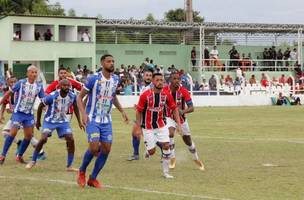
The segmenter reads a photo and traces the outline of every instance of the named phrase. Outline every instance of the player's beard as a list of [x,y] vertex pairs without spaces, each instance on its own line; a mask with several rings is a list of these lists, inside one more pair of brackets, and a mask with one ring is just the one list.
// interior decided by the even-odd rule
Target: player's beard
[[157,87],[159,86],[154,86],[156,89],[161,90],[163,89],[163,86]]
[[150,81],[144,81],[146,85],[146,86],[150,84],[152,82]]
[[113,73],[115,69],[114,66],[109,67],[111,68],[105,68],[105,70],[109,73]]

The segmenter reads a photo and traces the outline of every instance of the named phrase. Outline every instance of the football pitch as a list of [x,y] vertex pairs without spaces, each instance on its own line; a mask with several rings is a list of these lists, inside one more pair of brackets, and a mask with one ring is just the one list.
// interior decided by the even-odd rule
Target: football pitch
[[[129,162],[125,160],[131,152],[131,126],[123,123],[120,115],[117,111],[113,112],[114,143],[107,164],[98,178],[106,187],[100,190],[89,188],[81,189],[76,184],[76,173],[65,172],[66,154],[65,142],[58,139],[55,133],[46,145],[47,159],[39,162],[32,170],[26,170],[24,165],[17,165],[14,159],[15,143],[11,148],[4,165],[0,167],[0,199],[95,199],[158,200],[162,199],[171,200],[193,199],[228,200],[252,200],[256,199],[275,200],[288,199],[295,200],[304,198],[304,169],[304,148],[303,107],[247,107],[217,108],[197,108],[188,118],[194,141],[199,153],[205,164],[206,172],[199,171],[186,147],[178,134],[176,138],[176,149],[177,163],[176,167],[172,172],[175,178],[171,180],[165,180],[162,176],[159,151],[150,160],[142,160]],[[80,131],[74,117],[73,122],[74,133],[76,144],[76,150],[74,166],[79,167],[84,152],[87,147],[86,134]],[[27,161],[31,155],[33,148],[29,147],[25,156]],[[132,120],[135,116],[133,109],[127,109],[129,116]],[[141,142],[141,156],[144,149],[143,142]],[[39,139],[39,132],[35,130],[35,136]],[[88,170],[90,172],[94,163],[92,162]],[[2,148],[3,140],[1,136],[0,143]]]

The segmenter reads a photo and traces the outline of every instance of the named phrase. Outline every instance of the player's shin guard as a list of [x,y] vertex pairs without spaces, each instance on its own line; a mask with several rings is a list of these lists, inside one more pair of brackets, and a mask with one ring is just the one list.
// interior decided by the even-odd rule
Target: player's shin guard
[[163,172],[164,174],[168,174],[169,172],[169,166],[171,153],[170,149],[166,150],[163,149],[162,152],[162,164]]
[[6,156],[9,149],[11,145],[14,140],[14,137],[13,137],[9,135],[7,135],[7,137],[5,139],[4,146],[3,144],[2,156],[6,157],[4,156]]
[[139,155],[139,151],[140,139],[138,137],[132,136],[132,140],[133,150],[133,152],[134,150],[133,155]]
[[195,145],[193,141],[190,143],[193,143],[189,146],[188,147],[189,151],[192,153],[193,159],[194,160],[199,160],[198,153],[197,153]]
[[23,155],[30,143],[30,140],[26,139],[23,139],[21,143],[20,149],[18,153],[18,156],[20,157],[24,156]]
[[87,150],[84,155],[81,167],[79,169],[80,172],[86,172],[87,167],[90,163],[94,156],[91,152],[90,150]]
[[170,136],[170,143],[169,144],[171,152],[171,158],[175,158],[175,144],[174,137],[171,138]]
[[105,154],[101,152],[100,153],[97,158],[95,162],[95,165],[91,175],[90,174],[90,179],[96,179],[100,171],[101,171],[105,164],[107,160],[109,154]]

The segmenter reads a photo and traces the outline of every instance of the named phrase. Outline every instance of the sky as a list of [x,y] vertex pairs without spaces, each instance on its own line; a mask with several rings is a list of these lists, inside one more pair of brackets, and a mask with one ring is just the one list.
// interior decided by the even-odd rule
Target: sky
[[[193,10],[197,11],[209,22],[228,22],[251,23],[281,23],[296,24],[294,23],[304,24],[304,0],[193,0]],[[166,11],[177,8],[184,8],[184,0],[50,0],[51,3],[60,2],[67,11],[71,8],[75,9],[78,16],[82,16],[84,14],[94,17],[100,14],[106,19],[127,19],[131,18],[138,19],[144,19],[151,12],[156,19],[163,19]]]

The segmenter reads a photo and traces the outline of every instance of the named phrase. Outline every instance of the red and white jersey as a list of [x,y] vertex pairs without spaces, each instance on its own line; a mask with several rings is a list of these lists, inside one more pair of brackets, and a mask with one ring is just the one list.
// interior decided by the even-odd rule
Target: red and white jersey
[[[186,88],[182,86],[179,87],[176,91],[177,92],[172,92],[170,89],[170,85],[169,85],[164,88],[165,91],[170,93],[173,97],[174,101],[175,102],[177,107],[181,110],[184,110],[187,104],[187,106],[189,106],[193,105],[193,103],[190,94]],[[172,109],[171,109],[168,107],[166,107],[166,113],[167,117],[169,117],[173,119]],[[180,115],[180,121],[182,125],[184,123],[186,119],[185,115]]]
[[168,92],[162,89],[160,93],[155,93],[153,89],[149,89],[142,94],[140,96],[139,101],[137,105],[137,110],[142,113],[142,128],[150,130],[164,127],[166,125],[165,114],[165,108],[166,106],[172,110],[176,109],[176,105],[174,102],[172,95]]

